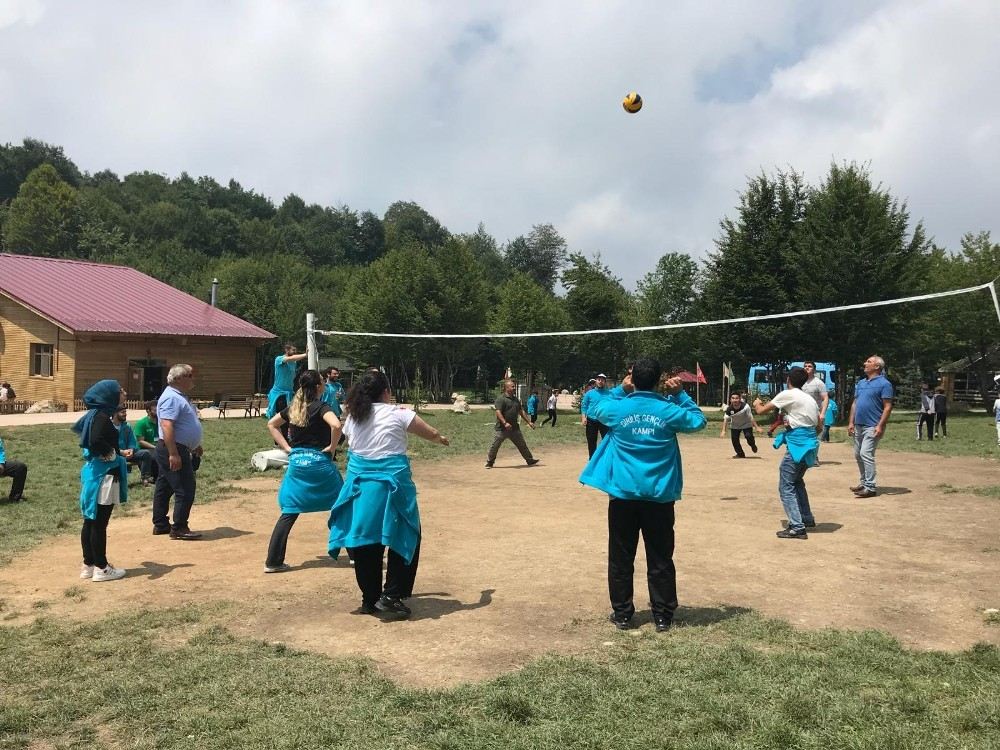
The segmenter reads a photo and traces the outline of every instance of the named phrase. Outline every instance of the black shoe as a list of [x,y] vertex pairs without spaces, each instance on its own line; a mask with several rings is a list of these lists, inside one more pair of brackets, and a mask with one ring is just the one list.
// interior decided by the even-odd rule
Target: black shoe
[[751,448],[752,452],[756,454],[758,452],[758,448],[756,445],[752,445]]
[[533,466],[539,463],[540,459],[533,458],[526,461],[527,466]]
[[171,529],[168,527],[162,528],[158,527],[154,527],[152,534],[155,535],[164,535],[171,534]]
[[813,521],[808,523],[804,523],[805,528],[816,528],[817,525],[815,521]]
[[658,616],[660,617],[654,616],[654,624],[655,632],[660,633],[668,631],[672,626],[672,621],[666,617]]
[[488,469],[492,469],[493,467],[493,462],[486,461],[484,468]]
[[636,627],[631,616],[627,618],[621,618],[612,612],[608,619],[619,630],[630,630]]
[[804,529],[795,530],[793,529],[787,528],[776,532],[776,537],[783,539],[808,539],[808,535]]
[[737,454],[731,457],[734,459],[744,459],[746,458],[745,454]]
[[378,616],[387,620],[399,620],[408,618],[411,613],[411,609],[404,604],[397,598],[392,598],[384,595],[375,603],[374,607],[377,611]]
[[860,485],[853,486],[849,488],[852,492],[856,493],[861,491],[865,489],[864,485],[862,484],[858,484]]
[[862,499],[867,498],[871,498],[877,496],[877,492],[863,488],[859,491],[855,491],[855,497]]
[[174,530],[170,531],[170,539],[175,540],[183,540],[188,541],[201,539],[202,535],[201,533],[193,532],[187,528],[183,530]]
[[368,615],[377,615],[378,613],[375,607],[375,605],[362,602],[361,606],[356,610],[355,609],[355,614]]

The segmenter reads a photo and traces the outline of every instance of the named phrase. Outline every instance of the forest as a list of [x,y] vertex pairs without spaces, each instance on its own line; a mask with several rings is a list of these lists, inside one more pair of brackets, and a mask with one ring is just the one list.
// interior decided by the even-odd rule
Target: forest
[[[988,282],[1000,274],[1000,247],[987,232],[971,226],[958,247],[940,247],[923,223],[862,164],[833,162],[819,184],[810,184],[794,169],[760,172],[740,188],[738,202],[719,222],[714,244],[698,260],[665,244],[656,263],[629,289],[610,269],[604,256],[572,248],[545,216],[517,237],[498,239],[483,225],[449,229],[414,201],[397,200],[380,215],[360,207],[311,205],[293,193],[278,202],[232,180],[224,184],[209,176],[81,171],[59,146],[27,138],[19,145],[0,145],[0,236],[3,252],[83,259],[130,266],[207,301],[213,277],[219,279],[219,307],[274,332],[279,337],[261,356],[268,359],[285,339],[303,346],[305,313],[315,312],[320,329],[409,333],[496,333],[602,329],[711,320],[830,307],[968,287]],[[486,391],[510,368],[521,377],[573,389],[599,371],[619,375],[638,353],[656,355],[666,367],[693,369],[697,361],[718,391],[722,363],[731,363],[739,387],[750,363],[780,364],[803,358],[837,363],[841,396],[867,355],[880,353],[904,390],[933,375],[940,365],[967,357],[980,360],[997,347],[997,318],[987,291],[975,295],[782,320],[648,332],[571,337],[456,340],[322,337],[320,353],[385,367],[401,389],[419,388],[422,399],[443,400],[457,387]]]

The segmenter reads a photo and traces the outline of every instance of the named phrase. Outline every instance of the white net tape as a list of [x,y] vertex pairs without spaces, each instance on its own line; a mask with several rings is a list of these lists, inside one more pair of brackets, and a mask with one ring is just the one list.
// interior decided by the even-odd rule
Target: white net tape
[[307,323],[307,336],[317,333],[329,336],[348,336],[425,339],[455,339],[520,338],[591,335],[665,330],[772,320],[901,304],[972,293],[986,289],[990,290],[999,321],[1000,319],[1000,303],[997,298],[995,281],[972,287],[894,299],[799,311],[714,320],[608,329],[511,333],[492,333],[458,334],[433,333],[429,334],[367,332],[312,329]]

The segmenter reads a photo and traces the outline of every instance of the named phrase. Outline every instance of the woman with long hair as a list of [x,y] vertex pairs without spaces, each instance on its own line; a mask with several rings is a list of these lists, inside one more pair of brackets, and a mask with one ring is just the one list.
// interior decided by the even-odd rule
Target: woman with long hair
[[[362,597],[359,613],[376,615],[385,619],[405,619],[412,611],[401,601],[411,595],[418,563],[421,533],[417,496],[406,451],[408,433],[447,446],[449,440],[412,411],[392,406],[389,384],[383,372],[367,371],[351,389],[347,397],[344,430],[349,445],[349,456],[345,481],[330,514],[329,554],[336,559],[341,548],[346,548],[354,564],[355,574]],[[385,547],[389,547],[387,569],[383,586],[382,567]]]
[[107,560],[107,527],[115,505],[126,502],[128,497],[126,460],[119,453],[119,435],[111,419],[119,407],[125,403],[125,394],[117,380],[99,380],[85,392],[83,399],[89,411],[73,425],[72,430],[80,436],[79,444],[85,461],[80,473],[81,484],[80,507],[83,518],[81,541],[83,557],[79,578],[98,582],[116,580],[125,576],[126,570],[113,567]]
[[[298,386],[289,406],[273,416],[268,422],[268,428],[276,444],[289,454],[289,463],[277,496],[281,514],[272,532],[265,567],[265,573],[283,572],[291,568],[285,562],[287,542],[290,531],[301,513],[330,511],[344,483],[333,459],[334,451],[341,434],[341,423],[327,403],[322,400],[325,384],[316,370],[306,370],[299,379]],[[286,424],[288,435],[287,440],[283,432]]]

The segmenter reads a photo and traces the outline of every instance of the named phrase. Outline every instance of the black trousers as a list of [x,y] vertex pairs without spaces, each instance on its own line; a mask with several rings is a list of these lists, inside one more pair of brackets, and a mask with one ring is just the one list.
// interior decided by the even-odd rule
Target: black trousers
[[108,561],[106,556],[107,538],[107,527],[114,508],[114,505],[97,505],[95,520],[84,519],[81,534],[81,543],[83,554],[83,562],[87,565],[92,565],[100,569],[108,567]]
[[420,543],[419,540],[412,560],[408,566],[400,555],[389,549],[384,587],[382,576],[384,546],[380,544],[367,545],[348,549],[349,556],[353,560],[356,579],[362,594],[363,605],[372,606],[383,595],[390,598],[407,598],[412,595],[419,559]]
[[655,618],[671,620],[677,607],[676,572],[672,557],[674,549],[674,502],[663,503],[641,500],[623,500],[611,497],[608,510],[609,541],[608,564],[608,580],[611,603],[616,619],[629,619],[634,613],[633,590],[634,563],[640,531],[644,542],[647,566],[647,580],[651,609]]
[[732,445],[735,453],[741,457],[746,457],[742,448],[740,440],[740,433],[744,436],[748,444],[753,452],[757,452],[754,434],[752,428],[744,428],[740,429],[730,429]]
[[547,409],[547,416],[541,423],[543,426],[547,423],[551,421],[553,427],[556,425],[557,415],[556,409]]
[[155,459],[154,452],[148,449],[138,449],[126,460],[128,464],[138,465],[140,468],[140,475],[142,479],[156,479],[158,475],[158,465]]
[[18,502],[22,497],[27,475],[27,466],[20,462],[8,460],[0,472],[0,477],[9,477],[13,480],[9,496],[9,502]]
[[172,528],[176,531],[188,530],[189,517],[196,493],[196,464],[200,464],[200,458],[193,455],[187,446],[176,444],[181,460],[181,467],[177,472],[169,469],[169,455],[164,441],[158,441],[155,453],[158,469],[158,475],[154,490],[152,504],[152,519],[154,528],[165,530],[171,528],[168,516],[170,500],[174,499],[173,521]]
[[283,513],[276,523],[271,535],[266,562],[266,567],[274,567],[284,564],[288,537],[299,515],[295,513]]
[[941,433],[939,434],[947,438],[947,429],[946,425],[947,421],[947,413],[936,413],[936,418],[935,431]]
[[608,430],[607,426],[596,420],[588,418],[585,429],[588,447],[588,455],[592,457],[598,442],[598,433],[602,438],[607,434]]
[[918,439],[922,439],[923,435],[923,428],[926,423],[928,434],[928,440],[933,440],[934,436],[935,420],[935,414],[920,413],[919,415],[917,427],[917,433]]

